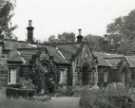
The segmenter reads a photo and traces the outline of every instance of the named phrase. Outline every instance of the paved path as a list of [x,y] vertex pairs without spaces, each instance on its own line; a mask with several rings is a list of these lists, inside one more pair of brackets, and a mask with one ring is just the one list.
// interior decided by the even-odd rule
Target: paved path
[[53,98],[48,102],[46,104],[46,108],[79,108],[78,104],[79,100],[79,98],[75,97],[56,97],[58,98]]

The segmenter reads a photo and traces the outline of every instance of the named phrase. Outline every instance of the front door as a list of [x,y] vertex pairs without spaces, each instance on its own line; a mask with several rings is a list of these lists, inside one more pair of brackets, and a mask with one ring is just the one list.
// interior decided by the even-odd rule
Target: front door
[[84,63],[82,69],[82,85],[89,85],[90,79],[91,75],[90,77],[90,72],[89,65],[86,63]]

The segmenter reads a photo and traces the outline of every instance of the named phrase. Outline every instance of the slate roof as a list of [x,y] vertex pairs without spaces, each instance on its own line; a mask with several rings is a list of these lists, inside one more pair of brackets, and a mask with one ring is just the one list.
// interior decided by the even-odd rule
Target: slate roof
[[[13,54],[13,51],[11,50],[19,49],[19,52],[20,53],[22,57],[24,57],[25,60],[28,61],[30,60],[32,55],[35,54],[36,54],[37,45],[32,45],[24,41],[19,41],[8,39],[4,39],[4,50],[6,50],[10,51],[10,55],[8,59],[8,60],[13,61],[19,61],[22,59],[18,57],[14,58],[16,57],[13,57],[14,54],[14,56],[18,55],[14,53],[18,53],[18,52],[14,52]],[[51,57],[52,56],[54,57],[54,61],[57,63],[62,63],[60,64],[66,63],[66,64],[71,60],[72,56],[76,54],[76,53],[80,47],[78,44],[71,44],[59,45],[59,44],[55,46],[45,45],[40,45],[40,47],[45,46],[47,49]]]
[[112,67],[117,67],[121,60],[120,58],[111,58],[109,59],[105,59],[109,66]]
[[98,59],[98,65],[101,66],[109,66],[109,65],[104,58],[105,56],[105,54],[100,52],[94,52],[94,54]]
[[57,46],[62,53],[68,61],[70,61],[72,57],[72,56],[76,54],[80,47],[80,45],[76,44],[70,44],[66,45],[57,45]]
[[[123,55],[116,54],[112,54],[100,52],[93,52],[94,55],[98,58],[98,62],[99,66],[105,66],[112,67],[116,67],[121,60],[121,57],[122,59]],[[68,61],[70,60],[73,55],[75,55],[80,48],[81,46],[78,44],[69,44],[65,45],[57,45],[57,46]]]
[[19,41],[7,39],[5,39],[4,42],[4,49],[6,50],[10,50],[20,48],[29,48],[34,47],[28,43],[24,41]]
[[31,56],[37,53],[39,51],[37,49],[33,48],[22,48],[17,50],[19,51],[21,57],[23,57],[27,64],[31,59],[33,57]]
[[10,52],[8,58],[8,62],[23,62],[22,59],[17,50],[13,50],[11,51]]
[[125,56],[126,59],[129,65],[129,67],[134,68],[135,68],[135,56]]
[[[121,60],[121,57],[122,59],[123,55],[116,54],[112,54],[100,52],[93,52],[93,53],[98,59],[98,65],[101,66],[116,67]],[[61,51],[68,61],[71,59],[72,55],[75,55],[80,48],[80,45],[76,44],[69,44],[71,45],[67,44],[69,45],[57,45],[57,46]]]
[[[32,45],[26,42],[22,41],[8,40],[4,40],[5,49],[9,50],[13,50],[10,53],[10,55],[8,59],[8,60],[12,61],[24,61],[25,60],[27,63],[32,57],[32,55],[36,54],[38,50],[37,46],[36,45]],[[42,46],[47,48],[49,55],[54,57],[54,61],[57,63],[61,64],[65,64],[69,63],[70,59],[71,61],[72,56],[76,54],[80,50],[81,46],[80,45],[82,44],[67,44],[59,45],[60,44],[53,46],[47,45],[43,45],[39,46],[42,47]],[[96,57],[97,55],[99,65],[102,66],[116,66],[120,60],[121,57],[123,57],[123,55],[114,54],[110,54],[101,52],[93,52]],[[44,58],[49,59],[49,58],[46,54],[42,53],[41,54],[42,58]],[[18,51],[14,51],[13,49],[18,49]],[[133,64],[133,62],[132,64],[130,59],[130,64],[134,65]],[[25,59],[23,60],[22,57],[23,57]]]
[[[56,63],[63,64],[63,63],[68,63],[68,62],[62,52],[59,52],[61,50],[57,49],[57,47],[53,47],[53,46],[46,46],[47,49],[50,56],[53,56],[54,57],[54,60]],[[61,54],[62,54],[62,55]],[[63,56],[62,55],[63,55]]]
[[[4,50],[8,50],[10,51],[9,55],[10,55],[8,58],[9,61],[13,61],[16,62],[21,61],[22,57],[21,59],[22,56],[26,61],[29,61],[31,59],[32,55],[36,54],[38,50],[36,43],[34,46],[34,44],[30,44],[24,41],[18,41],[9,39],[5,39],[3,40],[4,42]],[[62,63],[60,64],[66,63],[67,65],[67,60],[63,57],[67,56],[66,57],[68,56],[70,59],[71,55],[70,57],[71,52],[75,50],[73,49],[74,50],[71,49],[68,54],[67,50],[64,50],[65,51],[67,52],[63,54],[65,54],[62,58],[62,56],[58,51],[56,48],[57,47],[46,45],[41,45],[40,47],[44,46],[45,47],[46,47],[51,57],[52,56],[54,57],[54,61],[57,63]],[[43,58],[43,56],[47,59],[49,59],[49,57],[48,57],[42,53],[41,55]],[[70,50],[67,48],[63,47],[62,49],[62,46],[59,50],[61,51],[62,50],[63,52],[63,49],[67,49]],[[20,57],[16,54],[19,53],[20,53]],[[18,52],[14,50],[17,49],[18,49]],[[62,52],[61,52],[62,54],[64,53]]]
[[98,58],[98,62],[99,66],[103,66],[116,67],[121,60],[123,56],[123,55],[114,54],[110,54],[101,52],[94,52],[94,55]]
[[[9,54],[9,56],[8,61],[12,61],[16,62],[23,61],[24,62],[25,60],[26,63],[30,63],[28,62],[32,59],[32,55],[34,55],[38,53],[39,49],[37,48],[23,48],[16,50],[12,50]],[[61,56],[57,51],[55,47],[50,46],[46,46],[47,50],[48,50],[49,56],[53,56],[54,58],[54,62],[60,64],[67,64],[68,62],[62,57]],[[41,53],[40,59],[44,59],[49,60],[49,57],[48,56],[42,48]]]

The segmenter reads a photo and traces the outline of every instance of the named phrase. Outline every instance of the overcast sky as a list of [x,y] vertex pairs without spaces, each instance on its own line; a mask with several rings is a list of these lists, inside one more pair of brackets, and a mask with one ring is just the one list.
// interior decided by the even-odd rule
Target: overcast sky
[[26,28],[28,20],[31,19],[33,20],[33,26],[35,27],[34,36],[36,39],[45,40],[51,35],[64,32],[73,32],[77,33],[77,28],[81,28],[83,29],[83,33],[84,35],[88,34],[92,34],[101,35],[105,34],[107,24],[111,23],[116,17],[126,15],[132,10],[135,9],[135,0],[16,0],[17,2],[15,10],[15,15],[13,19],[13,22],[18,25],[18,27],[15,31],[15,32],[19,39],[23,40],[26,39]]

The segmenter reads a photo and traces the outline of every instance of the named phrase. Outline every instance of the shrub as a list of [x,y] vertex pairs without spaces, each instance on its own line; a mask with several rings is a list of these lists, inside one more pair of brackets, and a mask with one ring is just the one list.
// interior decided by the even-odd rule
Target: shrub
[[81,87],[77,86],[73,88],[73,96],[79,97],[81,92]]
[[[0,108],[43,108],[48,107],[45,102],[44,104],[41,100],[41,97],[39,102],[39,97],[38,100],[36,96],[35,100],[27,100],[23,98],[16,98],[18,99],[10,98],[11,99],[6,98],[5,91],[5,89],[0,89]],[[45,100],[45,97],[44,98]]]
[[72,96],[73,95],[73,91],[72,87],[68,86],[62,86],[64,87],[59,87],[56,91],[56,96]]
[[113,85],[115,84],[110,84],[112,85],[108,85],[105,89],[91,89],[85,88],[81,93],[80,103],[79,103],[81,108],[135,108],[134,102],[133,101],[130,96],[131,96],[128,92],[126,88],[123,86],[119,84]]

